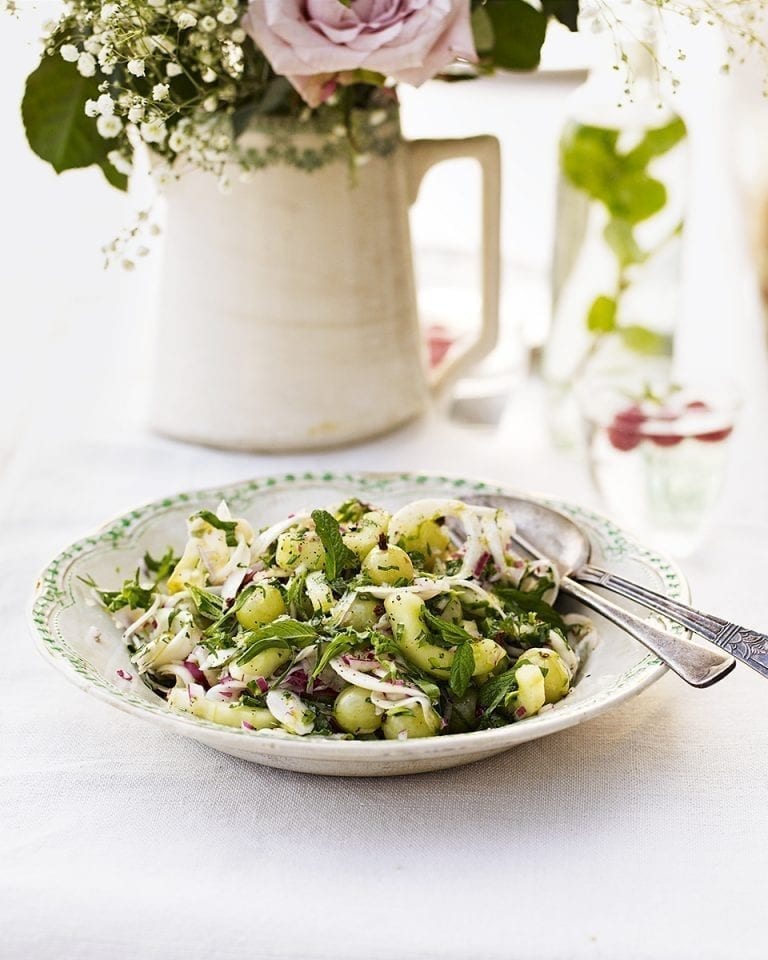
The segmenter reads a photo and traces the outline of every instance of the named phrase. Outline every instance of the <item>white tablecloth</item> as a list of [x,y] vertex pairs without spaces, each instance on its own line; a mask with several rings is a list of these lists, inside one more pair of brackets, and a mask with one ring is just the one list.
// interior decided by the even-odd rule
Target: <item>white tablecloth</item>
[[[24,617],[37,570],[61,547],[119,511],[171,491],[297,469],[416,469],[475,475],[585,501],[593,499],[582,464],[551,452],[542,434],[532,390],[521,385],[499,430],[472,432],[432,418],[370,445],[321,455],[276,458],[224,454],[148,436],[140,424],[144,339],[130,279],[99,276],[97,246],[126,216],[88,173],[72,173],[60,182],[27,155],[13,105],[3,101],[4,159],[0,313],[3,319],[0,437],[0,955],[3,960],[197,960],[216,956],[305,960],[466,959],[763,960],[768,953],[765,913],[768,891],[768,684],[742,667],[709,691],[694,691],[669,675],[640,697],[591,722],[469,768],[389,781],[312,778],[248,765],[129,718],[67,685],[34,651]],[[729,493],[709,547],[685,563],[696,601],[718,613],[766,629],[768,614],[763,583],[768,539],[765,354],[743,249],[724,218],[720,141],[711,130],[700,154],[706,167],[696,225],[693,340],[703,343],[708,359],[738,375],[748,399]]]

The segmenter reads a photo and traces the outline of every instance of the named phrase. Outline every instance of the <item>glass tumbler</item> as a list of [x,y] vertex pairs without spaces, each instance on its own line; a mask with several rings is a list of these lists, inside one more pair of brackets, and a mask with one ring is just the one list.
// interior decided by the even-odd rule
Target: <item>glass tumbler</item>
[[604,384],[595,386],[579,399],[587,427],[590,468],[594,483],[611,513],[650,543],[676,556],[686,556],[695,550],[703,540],[725,480],[730,444],[739,405],[732,386],[682,386],[676,384],[662,388],[647,387],[641,394],[632,395],[620,387]]

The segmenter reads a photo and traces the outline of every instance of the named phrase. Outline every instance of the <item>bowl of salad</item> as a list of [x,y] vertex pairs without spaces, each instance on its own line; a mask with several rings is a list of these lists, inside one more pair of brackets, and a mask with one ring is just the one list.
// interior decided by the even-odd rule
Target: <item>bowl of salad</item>
[[[666,669],[648,651],[610,625],[591,621],[577,605],[559,599],[557,571],[547,562],[523,557],[511,549],[514,515],[472,502],[480,494],[514,492],[466,479],[404,474],[327,474],[260,478],[220,489],[181,493],[134,510],[67,548],[47,566],[37,585],[32,612],[33,630],[42,654],[71,681],[116,707],[226,753],[270,766],[319,774],[375,776],[415,773],[468,763],[581,722],[641,691]],[[573,504],[533,497],[566,513],[587,530],[600,564],[682,600],[688,590],[678,569],[608,521]]]

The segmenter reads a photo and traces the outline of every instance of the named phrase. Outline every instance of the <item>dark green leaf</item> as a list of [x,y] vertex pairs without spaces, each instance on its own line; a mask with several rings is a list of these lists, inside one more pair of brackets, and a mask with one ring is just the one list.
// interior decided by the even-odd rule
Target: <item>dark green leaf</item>
[[185,587],[191,594],[196,607],[200,615],[211,621],[218,621],[224,610],[224,601],[217,595],[188,583]]
[[318,634],[315,628],[306,623],[302,623],[288,618],[264,625],[257,630],[249,631],[245,636],[248,645],[244,651],[237,659],[237,664],[242,664],[253,658],[258,652],[271,647],[294,648],[300,648],[315,640]]
[[577,31],[578,25],[578,20],[579,4],[578,0],[542,0],[542,10],[545,15],[549,17],[553,17],[573,32]]
[[591,333],[603,335],[613,332],[616,326],[617,303],[615,299],[601,294],[593,302],[587,314],[587,328]]
[[479,54],[484,54],[489,52],[493,49],[494,41],[494,32],[492,22],[486,10],[483,6],[478,6],[472,11],[471,20],[471,25],[476,49]]
[[351,632],[337,635],[327,643],[312,673],[312,678],[317,677],[332,659],[359,646],[364,642],[357,634]]
[[325,570],[328,581],[334,581],[344,570],[353,568],[358,562],[355,554],[343,543],[338,522],[331,514],[324,510],[314,510],[312,516],[316,530],[325,550]]
[[510,70],[531,70],[536,68],[540,61],[540,51],[545,37],[547,17],[523,0],[488,0],[483,7],[491,26],[493,37],[493,46],[487,53],[488,59],[497,67]]
[[511,693],[517,689],[517,681],[515,667],[490,679],[479,688],[478,703],[485,710],[486,714],[492,713],[505,699]]
[[466,692],[475,669],[475,660],[471,643],[465,641],[457,649],[451,667],[449,684],[453,692],[459,697],[463,697]]
[[112,613],[126,607],[146,610],[151,606],[154,599],[153,588],[142,587],[139,581],[139,569],[132,580],[126,580],[119,591],[101,591],[91,577],[80,577],[82,582],[96,590],[104,607]]
[[165,554],[158,560],[154,559],[147,551],[144,556],[144,565],[147,571],[156,575],[156,581],[159,582],[168,578],[180,560],[174,553],[173,549],[169,548]]
[[462,627],[442,619],[432,613],[425,607],[422,614],[424,623],[430,631],[432,640],[437,642],[441,647],[450,648],[467,643],[473,639]]
[[200,518],[211,526],[225,532],[227,546],[233,547],[237,545],[236,530],[236,521],[228,520],[230,521],[222,520],[214,513],[208,510],[202,510],[197,513],[190,519]]
[[503,586],[495,586],[494,593],[504,602],[511,605],[518,610],[534,613],[541,620],[561,631],[565,637],[567,630],[566,625],[559,613],[550,605],[534,593],[526,592],[511,586],[505,585]]
[[96,165],[100,167],[111,184],[123,190],[127,188],[127,178],[112,167],[106,156],[115,145],[99,135],[95,120],[86,116],[84,110],[86,100],[99,98],[99,78],[85,78],[80,75],[75,64],[66,62],[57,53],[44,56],[36,70],[28,77],[22,104],[22,116],[29,144],[36,154],[51,164],[58,173],[70,169]]

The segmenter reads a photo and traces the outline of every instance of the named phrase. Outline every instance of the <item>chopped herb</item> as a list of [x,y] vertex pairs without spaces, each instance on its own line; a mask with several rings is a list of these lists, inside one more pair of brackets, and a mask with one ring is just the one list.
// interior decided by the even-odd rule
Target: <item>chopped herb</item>
[[359,635],[353,632],[339,634],[328,642],[319,658],[316,666],[312,673],[312,678],[316,677],[322,672],[332,659],[359,646],[364,642]]
[[154,587],[143,587],[139,580],[140,572],[138,569],[133,580],[126,580],[119,591],[102,591],[91,577],[80,577],[79,579],[98,593],[105,608],[111,612],[115,612],[126,607],[146,610],[152,605],[154,598]]
[[509,694],[517,690],[516,668],[513,668],[486,681],[479,690],[478,702],[480,706],[484,708],[486,714],[493,713]]
[[224,602],[221,597],[208,591],[187,583],[186,588],[191,594],[194,602],[199,614],[209,620],[214,621],[218,621],[224,611]]
[[147,551],[144,555],[143,561],[147,572],[155,574],[156,584],[168,578],[180,560],[174,553],[173,548],[169,548],[166,552],[159,560],[155,560]]
[[539,619],[561,631],[565,635],[567,628],[560,614],[549,604],[541,598],[541,593],[552,587],[550,582],[547,587],[542,591],[527,592],[508,585],[499,585],[494,587],[494,592],[505,605],[514,611],[529,612],[535,613]]
[[473,639],[465,629],[433,614],[425,607],[423,613],[424,622],[431,634],[431,639],[441,646],[447,648],[451,648],[468,642]]
[[278,647],[286,649],[299,648],[316,639],[317,631],[308,624],[287,618],[274,621],[244,635],[245,641],[248,645],[243,653],[239,655],[236,662],[241,665],[253,658],[256,654],[272,647]]
[[353,569],[358,563],[357,557],[343,542],[338,522],[331,514],[324,510],[314,510],[311,515],[314,522],[316,530],[325,550],[325,570],[328,581],[332,583],[345,570]]

